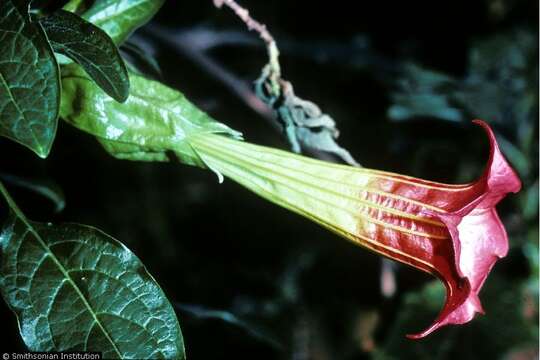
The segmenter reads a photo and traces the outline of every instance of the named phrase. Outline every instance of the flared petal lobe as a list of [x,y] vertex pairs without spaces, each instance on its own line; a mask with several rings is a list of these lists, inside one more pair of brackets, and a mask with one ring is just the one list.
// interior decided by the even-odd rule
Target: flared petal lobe
[[481,178],[473,183],[462,185],[448,185],[392,173],[333,164],[307,158],[287,152],[211,135],[194,138],[191,144],[208,167],[223,174],[270,201],[308,218],[344,237],[379,254],[412,266],[437,276],[447,287],[447,299],[436,321],[424,331],[409,337],[420,338],[447,324],[461,324],[471,320],[476,312],[482,312],[478,292],[496,260],[506,255],[508,247],[507,236],[494,207],[508,192],[518,192],[521,183],[500,152],[491,129],[486,123],[476,120],[487,132],[491,147],[489,161]]
[[447,286],[448,292],[446,304],[436,320],[429,328],[419,334],[409,336],[413,338],[419,338],[425,336],[441,326],[448,324],[462,324],[471,320],[476,312],[484,313],[478,295],[483,284],[495,262],[506,255],[508,251],[508,238],[504,227],[499,218],[495,208],[496,204],[510,192],[515,193],[521,189],[521,183],[517,175],[504,158],[500,151],[493,132],[485,122],[477,120],[473,121],[484,128],[488,136],[490,144],[490,154],[487,166],[482,176],[473,186],[479,192],[463,208],[445,213],[428,212],[434,217],[439,219],[445,223],[449,231],[453,245],[457,272],[460,278],[467,280],[469,291],[463,303],[452,301],[451,296],[461,297],[455,283],[459,283],[459,279],[448,278],[443,276],[443,280]]

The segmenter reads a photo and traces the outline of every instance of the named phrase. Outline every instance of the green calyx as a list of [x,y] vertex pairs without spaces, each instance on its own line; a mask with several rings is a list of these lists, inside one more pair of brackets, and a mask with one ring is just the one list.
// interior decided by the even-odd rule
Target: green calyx
[[62,84],[64,88],[61,109],[61,117],[74,126],[95,136],[110,154],[121,159],[144,161],[169,161],[173,157],[177,157],[180,162],[190,165],[205,167],[204,163],[190,144],[190,138],[197,134],[219,133],[235,138],[241,138],[241,134],[214,120],[187,100],[183,94],[156,81],[150,80],[130,72],[130,95],[125,103],[119,103],[110,98],[95,85],[77,65],[72,64],[62,68]]

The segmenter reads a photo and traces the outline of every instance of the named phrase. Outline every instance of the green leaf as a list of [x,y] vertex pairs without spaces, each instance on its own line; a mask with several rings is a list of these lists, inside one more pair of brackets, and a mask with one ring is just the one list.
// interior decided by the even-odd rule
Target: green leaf
[[0,191],[8,202],[10,209],[8,219],[0,234],[0,248],[2,259],[0,267],[0,289],[4,299],[17,316],[21,335],[28,348],[33,351],[98,351],[103,353],[103,358],[151,358],[184,359],[183,339],[173,308],[158,285],[137,257],[119,242],[99,230],[85,225],[71,224],[54,225],[31,222],[27,220],[0,183]]
[[113,40],[116,44],[120,44],[126,40],[131,33],[151,19],[163,4],[165,0],[96,0],[93,6],[83,14],[84,18],[104,30]]
[[241,138],[241,134],[214,120],[187,100],[183,94],[158,82],[130,73],[130,95],[127,101],[121,104],[114,101],[101,92],[79,68],[73,64],[64,67],[62,83],[64,87],[61,111],[61,117],[76,127],[97,137],[109,153],[118,158],[131,160],[154,161],[169,161],[168,153],[174,153],[183,163],[205,167],[205,165],[189,142],[191,136],[203,133],[223,133],[235,138]]
[[119,102],[124,102],[129,94],[129,80],[126,67],[115,44],[104,31],[74,14],[62,9],[39,21],[46,32],[54,51],[65,55],[81,65],[91,78],[109,95]]
[[64,10],[74,13],[79,14],[85,11],[86,11],[93,1],[91,0],[70,0],[70,1],[66,3],[63,7]]
[[0,2],[0,135],[18,142],[34,151],[40,157],[45,158],[49,153],[55,136],[60,102],[60,85],[59,70],[52,50],[46,39],[45,33],[39,24],[31,23],[28,13],[29,1],[4,0]]

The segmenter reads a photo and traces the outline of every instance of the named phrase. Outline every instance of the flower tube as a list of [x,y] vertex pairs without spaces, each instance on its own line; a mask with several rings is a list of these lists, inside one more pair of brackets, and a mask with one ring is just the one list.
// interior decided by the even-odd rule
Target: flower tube
[[508,241],[506,233],[494,206],[510,192],[518,192],[521,186],[519,178],[501,154],[493,133],[485,121],[475,120],[487,133],[490,143],[490,156],[483,174],[476,182],[462,185],[449,185],[387,172],[333,164],[266,147],[259,146],[213,134],[196,135],[190,140],[190,144],[204,163],[211,169],[235,181],[266,199],[312,220],[340,235],[379,254],[427,272],[439,278],[446,287],[446,301],[436,320],[426,330],[408,337],[415,339],[424,337],[443,325],[467,323],[478,312],[483,313],[478,294],[494,263],[508,253]]

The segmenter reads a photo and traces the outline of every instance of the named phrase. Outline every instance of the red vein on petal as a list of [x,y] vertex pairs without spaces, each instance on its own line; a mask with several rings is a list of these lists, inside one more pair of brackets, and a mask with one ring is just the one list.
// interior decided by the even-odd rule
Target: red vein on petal
[[[361,199],[342,194],[326,188],[322,188],[314,184],[305,182],[287,175],[279,174],[279,176],[286,178],[294,182],[305,185],[312,188],[316,187],[325,192],[334,194],[352,200],[350,201],[364,203],[364,207],[373,208],[390,213],[394,215],[429,224],[441,227],[445,227],[444,223],[426,218],[380,206],[375,205],[369,202],[362,201]],[[412,230],[375,219],[370,216],[363,214],[353,213],[360,216],[370,222],[402,232],[415,235],[438,239],[446,239],[449,237],[435,234],[425,233]],[[256,167],[262,170],[275,173],[275,169],[268,168],[256,162],[251,162],[245,161],[243,157],[232,154],[223,155],[223,149],[212,148],[212,145],[205,148],[212,153],[214,158],[219,158],[228,163],[227,159],[232,158],[237,159],[236,163],[241,162],[247,163],[251,167]],[[335,207],[352,214],[353,212],[336,204],[334,204],[322,199],[316,199],[320,202]],[[286,183],[280,181],[280,185],[309,196],[313,198],[312,194],[307,193],[298,189],[294,188]],[[268,178],[272,177],[267,173],[259,176]],[[206,161],[211,162],[208,158]]]
[[[310,164],[328,169],[335,169],[351,173],[358,173],[369,177],[400,182],[408,185],[412,185],[416,187],[423,187],[427,189],[441,190],[450,192],[461,191],[464,189],[472,187],[475,183],[474,182],[463,184],[450,184],[426,180],[414,177],[391,172],[365,168],[353,167],[347,165],[325,162],[315,159],[309,158],[299,155],[290,153],[282,150],[266,147],[245,142],[241,142],[218,135],[214,134],[204,134],[205,140],[213,141],[216,145],[221,146],[225,142],[234,147],[241,152],[245,152],[248,147],[250,156],[255,152],[259,153],[261,158],[266,158],[269,154],[282,157],[285,152],[288,159],[295,159],[300,162],[306,164]],[[349,184],[352,186],[358,186],[355,184]]]
[[[490,156],[483,174],[476,182],[462,185],[448,185],[385,172],[353,168],[341,165],[329,164],[282,151],[239,142],[212,135],[205,135],[199,139],[195,137],[193,141],[203,157],[217,169],[271,201],[311,219],[325,227],[375,252],[433,274],[442,280],[447,290],[446,301],[437,319],[425,331],[408,337],[420,338],[447,324],[460,324],[470,321],[476,312],[483,312],[478,293],[495,262],[506,255],[509,241],[494,207],[507,193],[520,191],[520,180],[500,152],[493,133],[485,122],[474,120],[487,132],[490,143]],[[316,190],[311,192],[302,188]]]
[[[306,214],[306,210],[291,203],[280,202],[281,206],[290,209],[290,210],[307,217],[318,223],[324,227],[340,235],[373,251],[386,257],[390,257],[397,261],[413,266],[421,270],[438,276],[437,269],[427,261],[384,244],[377,240],[362,235],[350,233],[341,229],[321,218],[312,214]],[[254,182],[250,182],[249,185],[245,184],[245,186],[258,188],[257,193],[264,197],[271,198],[274,194],[266,189],[258,185]],[[227,175],[235,177],[239,183],[244,183],[240,179],[244,174],[237,171],[235,167],[226,169]],[[224,160],[219,160],[215,158],[204,160],[214,162],[214,161],[228,163]],[[222,170],[224,168],[217,167]],[[395,254],[392,258],[391,254]]]
[[[278,167],[296,173],[306,175],[321,180],[332,182],[337,185],[341,186],[345,185],[352,189],[360,189],[372,193],[383,195],[387,197],[409,202],[415,205],[442,212],[446,212],[447,210],[419,201],[405,197],[404,196],[368,186],[363,186],[356,183],[347,182],[329,177],[316,177],[313,172],[304,171],[302,168],[288,166],[285,164],[280,163]],[[229,143],[224,147],[220,136],[212,135],[214,136],[205,136],[203,145],[212,146],[209,144],[214,144],[213,148],[219,152],[227,151]],[[275,163],[269,160],[267,154],[260,153],[264,156],[260,157],[251,153],[246,151],[240,147],[237,147],[236,150],[244,150],[241,155],[254,160],[256,163],[270,163],[275,166]],[[376,179],[363,173],[360,175],[364,176],[364,182],[374,183]],[[357,173],[356,168],[340,166],[343,170],[347,170],[352,173]],[[285,156],[295,156],[291,154],[282,151],[273,156]],[[311,159],[311,162],[317,162],[317,166],[326,166],[327,163]],[[251,148],[257,145],[247,144]],[[468,184],[464,189],[471,188]],[[441,189],[432,188],[438,191]],[[328,163],[330,165],[334,165],[336,164]],[[237,146],[237,144],[233,142],[233,144]],[[235,154],[234,152],[230,152],[231,154]]]

